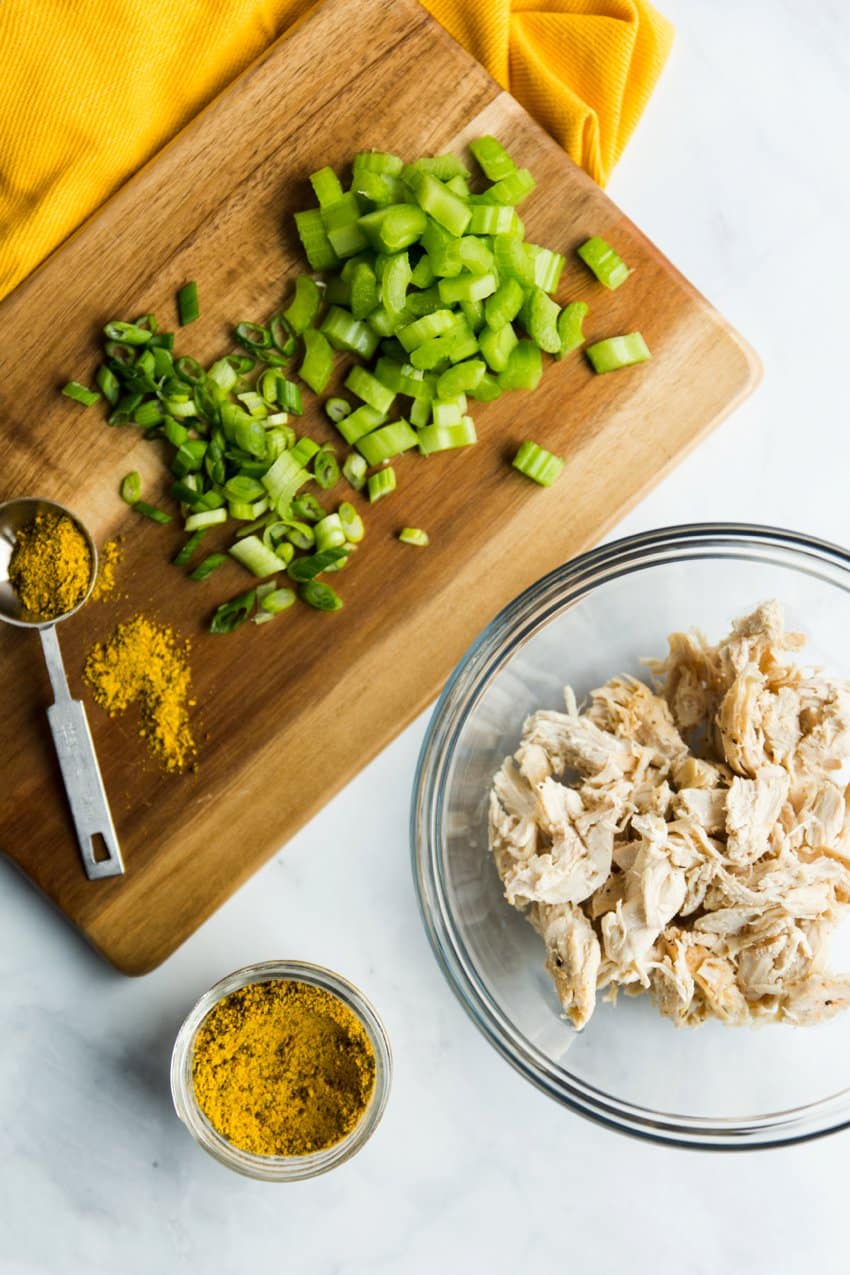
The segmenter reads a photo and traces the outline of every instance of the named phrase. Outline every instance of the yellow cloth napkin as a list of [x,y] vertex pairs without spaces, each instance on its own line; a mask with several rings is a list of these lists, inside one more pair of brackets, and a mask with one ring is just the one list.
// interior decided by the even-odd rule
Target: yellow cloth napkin
[[[83,220],[271,42],[310,8],[313,0],[38,0],[0,0],[0,48],[4,67],[0,82],[0,297],[6,294]],[[426,7],[563,145],[572,158],[603,185],[643,111],[671,46],[673,28],[644,0],[425,0]]]

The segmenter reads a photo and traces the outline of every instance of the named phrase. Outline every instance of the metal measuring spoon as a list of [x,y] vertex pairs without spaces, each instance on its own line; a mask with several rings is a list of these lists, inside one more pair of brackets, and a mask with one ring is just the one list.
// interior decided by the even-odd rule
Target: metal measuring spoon
[[[97,575],[97,552],[91,537],[80,521],[65,507],[51,500],[23,498],[0,503],[0,620],[22,628],[38,630],[55,699],[47,713],[87,877],[93,879],[124,874],[124,866],[83,703],[71,698],[55,627],[57,623],[74,614],[90,597]],[[91,577],[85,595],[74,608],[48,621],[40,622],[28,619],[9,580],[8,570],[18,531],[31,523],[39,513],[63,515],[73,522],[86,540],[91,556]],[[99,836],[108,856],[96,859],[94,839]]]

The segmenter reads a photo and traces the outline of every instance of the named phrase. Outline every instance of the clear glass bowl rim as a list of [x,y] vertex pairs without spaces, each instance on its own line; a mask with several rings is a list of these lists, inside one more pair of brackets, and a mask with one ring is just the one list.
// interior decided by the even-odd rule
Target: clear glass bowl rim
[[[222,978],[200,997],[186,1017],[178,1032],[171,1056],[170,1079],[172,1098],[176,1113],[201,1147],[221,1163],[245,1176],[271,1182],[295,1181],[318,1176],[345,1162],[362,1148],[374,1132],[383,1115],[389,1095],[392,1076],[392,1052],[386,1029],[375,1008],[357,987],[335,971],[307,962],[280,959],[262,962],[243,967]],[[215,1129],[197,1104],[192,1079],[193,1042],[198,1029],[212,1008],[229,994],[247,985],[277,979],[290,979],[319,987],[336,996],[355,1014],[367,1033],[375,1053],[377,1065],[375,1087],[366,1112],[353,1130],[341,1141],[321,1151],[304,1156],[260,1156],[237,1148]]]
[[410,834],[413,869],[421,916],[434,954],[455,995],[483,1035],[520,1074],[556,1101],[583,1116],[616,1131],[667,1145],[713,1150],[742,1150],[786,1146],[850,1128],[850,1088],[806,1106],[764,1114],[751,1120],[707,1118],[655,1111],[623,1101],[563,1072],[514,1027],[479,978],[452,917],[441,872],[441,832],[445,781],[461,731],[492,677],[530,637],[567,606],[607,582],[646,567],[695,558],[743,558],[791,568],[850,593],[850,553],[838,545],[786,529],[756,524],[718,522],[675,525],[629,536],[585,552],[548,573],[505,606],[472,643],[449,678],[433,712],[419,755],[412,796]]

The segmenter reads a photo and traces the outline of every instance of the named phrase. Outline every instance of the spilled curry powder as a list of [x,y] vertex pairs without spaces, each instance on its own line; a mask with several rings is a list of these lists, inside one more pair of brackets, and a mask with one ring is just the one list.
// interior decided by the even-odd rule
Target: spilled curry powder
[[94,646],[86,659],[83,674],[96,702],[112,717],[125,712],[134,702],[139,704],[141,715],[140,733],[154,757],[170,772],[182,772],[194,763],[197,751],[191,727],[189,709],[196,703],[190,696],[191,674],[188,660],[189,642],[181,643],[171,628],[140,615],[118,625],[107,640]]
[[93,601],[101,601],[111,596],[114,592],[116,584],[116,568],[120,560],[122,551],[118,539],[104,542],[99,551],[97,576],[91,597]]
[[17,531],[8,569],[9,580],[25,612],[41,621],[51,620],[72,610],[82,601],[89,587],[92,571],[92,557],[86,538],[71,518],[64,514],[41,512],[29,523]]
[[194,1040],[193,1081],[197,1103],[215,1128],[237,1148],[259,1155],[302,1156],[333,1146],[354,1129],[366,1111],[375,1086],[376,1062],[373,1048],[361,1021],[340,999],[322,988],[292,980],[274,980],[246,985],[221,1000],[204,1019]]

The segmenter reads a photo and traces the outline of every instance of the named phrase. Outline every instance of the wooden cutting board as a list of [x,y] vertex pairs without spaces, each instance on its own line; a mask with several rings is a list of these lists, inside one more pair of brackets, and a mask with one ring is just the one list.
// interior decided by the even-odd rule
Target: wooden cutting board
[[[596,540],[749,392],[758,381],[758,361],[739,336],[540,128],[413,0],[328,0],[241,76],[0,306],[0,498],[34,494],[64,501],[85,521],[98,541],[123,536],[118,599],[90,605],[59,629],[73,692],[85,699],[80,673],[86,650],[118,621],[141,611],[169,623],[190,638],[202,760],[196,774],[168,777],[147,759],[132,715],[112,721],[90,702],[89,715],[127,867],[126,877],[89,883],[82,871],[45,716],[50,695],[36,636],[0,625],[0,757],[0,846],[111,962],[130,975],[153,969],[433,698],[469,642],[506,602],[538,577]],[[178,349],[206,361],[229,349],[229,320],[265,319],[283,303],[289,279],[303,267],[290,214],[312,203],[307,174],[326,163],[343,170],[358,149],[389,149],[410,158],[453,149],[484,133],[496,134],[539,183],[522,209],[529,239],[563,250],[569,258],[558,299],[587,299],[591,340],[640,327],[655,356],[648,365],[596,378],[580,354],[548,364],[539,390],[474,407],[480,443],[463,453],[399,460],[397,493],[364,511],[368,537],[339,583],[345,610],[329,617],[299,606],[266,627],[246,625],[232,635],[214,638],[204,628],[215,605],[250,584],[234,563],[203,584],[187,582],[169,561],[182,538],[180,524],[159,528],[122,507],[116,490],[123,473],[138,468],[152,497],[165,491],[162,457],[134,428],[107,430],[100,407],[84,411],[56,392],[69,377],[91,381],[102,322],[152,311],[172,326],[175,290],[188,279],[198,279],[203,317],[178,337]],[[627,285],[610,294],[590,277],[572,250],[593,233],[612,241],[635,270]],[[528,435],[567,459],[554,488],[537,489],[506,463]],[[401,545],[393,536],[403,524],[423,526],[432,538],[427,551]],[[318,439],[334,436],[311,395],[303,426]]]

